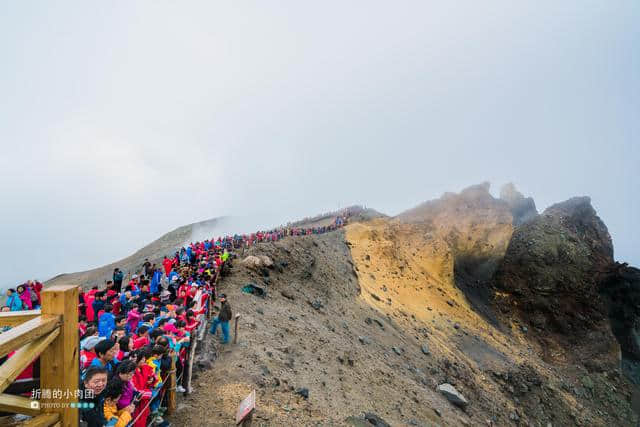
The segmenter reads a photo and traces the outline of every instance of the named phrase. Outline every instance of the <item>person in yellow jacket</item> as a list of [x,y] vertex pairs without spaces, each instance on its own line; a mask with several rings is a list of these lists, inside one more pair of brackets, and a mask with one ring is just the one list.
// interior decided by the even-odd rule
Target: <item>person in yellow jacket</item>
[[113,378],[107,385],[104,391],[104,405],[103,409],[106,422],[105,427],[126,427],[132,418],[132,414],[135,409],[135,403],[132,403],[120,410],[117,409],[117,403],[122,393],[124,384],[123,381],[118,378]]
[[156,376],[156,380],[152,386],[152,388],[156,389],[162,385],[161,376],[161,368],[162,358],[166,350],[165,348],[159,345],[154,345],[152,348],[152,356],[147,359],[147,364],[153,369]]

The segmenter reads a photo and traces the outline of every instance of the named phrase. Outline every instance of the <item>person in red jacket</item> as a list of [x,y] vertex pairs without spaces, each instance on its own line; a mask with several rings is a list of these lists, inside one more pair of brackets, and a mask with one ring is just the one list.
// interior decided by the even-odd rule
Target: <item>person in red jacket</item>
[[41,305],[41,299],[40,292],[42,291],[43,285],[43,284],[36,279],[31,283],[32,289],[35,293],[37,297],[38,303],[38,305]]
[[146,362],[151,356],[151,351],[148,347],[135,352],[137,366],[132,379],[132,383],[141,394],[141,399],[133,415],[136,420],[134,427],[146,427],[147,422],[150,412],[148,403],[152,396],[153,384],[157,381],[153,368]]
[[168,276],[171,271],[172,265],[173,267],[173,261],[165,256],[162,263],[163,266],[165,271],[165,274]]
[[98,321],[95,317],[96,313],[94,313],[93,304],[95,299],[95,295],[98,291],[98,287],[93,287],[89,292],[85,293],[84,297],[86,309],[86,313],[87,321],[89,322]]

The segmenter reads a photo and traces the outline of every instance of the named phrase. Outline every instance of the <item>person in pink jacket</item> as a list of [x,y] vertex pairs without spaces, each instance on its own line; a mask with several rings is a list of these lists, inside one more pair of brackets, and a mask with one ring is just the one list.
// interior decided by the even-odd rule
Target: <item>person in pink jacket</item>
[[135,333],[136,330],[139,322],[142,317],[142,315],[138,310],[138,306],[134,305],[132,309],[128,312],[127,319],[127,328],[129,329],[129,333]]
[[23,285],[19,285],[17,288],[17,291],[20,299],[27,308],[29,310],[33,309],[30,291],[27,286]]

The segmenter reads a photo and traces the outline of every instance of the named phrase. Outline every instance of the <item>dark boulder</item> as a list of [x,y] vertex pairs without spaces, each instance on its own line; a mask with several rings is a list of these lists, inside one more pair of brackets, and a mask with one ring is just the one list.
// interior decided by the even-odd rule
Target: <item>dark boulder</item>
[[[544,340],[552,340],[583,363],[587,361],[609,367],[615,365],[619,356],[616,352],[617,345],[608,325],[608,307],[605,298],[600,295],[596,275],[613,262],[613,247],[611,238],[605,225],[595,212],[588,197],[576,197],[550,207],[541,215],[515,229],[504,257],[495,275],[495,283],[498,291],[495,303],[503,312],[513,310],[525,321],[545,333]],[[542,348],[549,348],[549,343],[545,342]]]

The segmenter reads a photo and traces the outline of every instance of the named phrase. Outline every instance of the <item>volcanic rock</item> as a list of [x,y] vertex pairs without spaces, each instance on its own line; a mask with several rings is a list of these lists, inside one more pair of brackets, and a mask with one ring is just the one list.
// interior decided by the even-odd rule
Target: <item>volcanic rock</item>
[[458,392],[452,385],[447,383],[443,383],[438,386],[437,390],[441,393],[453,404],[463,409],[467,408],[468,402],[461,393]]

